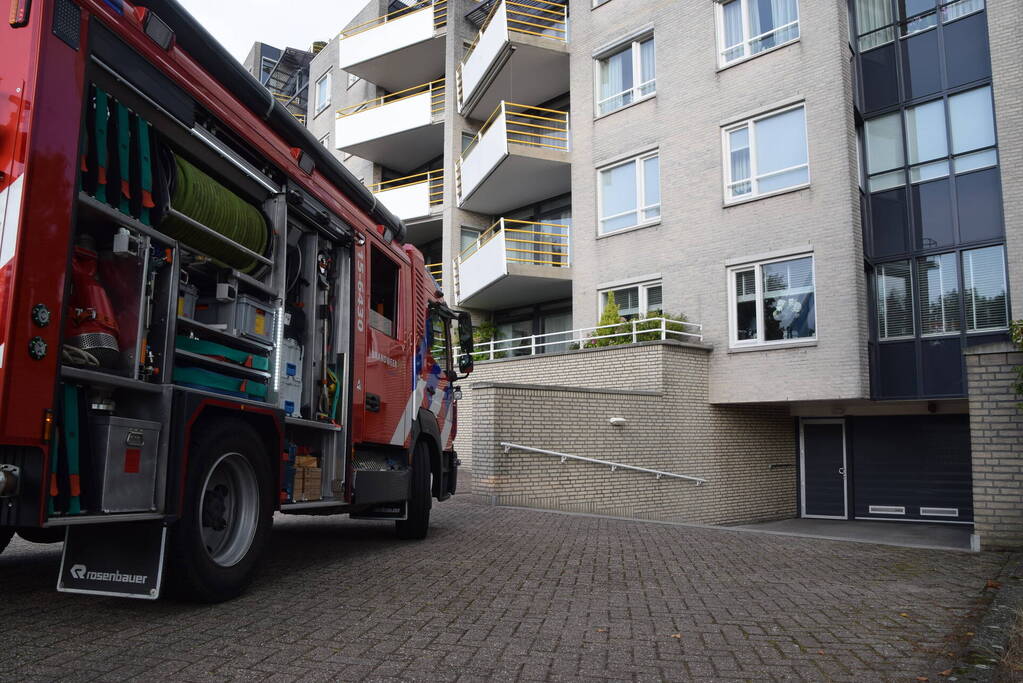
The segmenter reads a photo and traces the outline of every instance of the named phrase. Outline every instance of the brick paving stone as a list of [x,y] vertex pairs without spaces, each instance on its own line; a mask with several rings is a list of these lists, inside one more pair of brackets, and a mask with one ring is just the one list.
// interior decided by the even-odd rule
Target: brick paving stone
[[877,546],[575,516],[485,506],[464,495],[436,506],[430,539],[419,543],[398,542],[389,525],[338,518],[278,517],[267,562],[248,593],[227,605],[202,606],[166,601],[148,603],[54,593],[60,546],[35,546],[16,539],[0,560],[0,638],[7,656],[0,660],[0,679],[88,681],[137,680],[204,681],[380,680],[409,681],[905,680],[925,675],[936,681],[987,598],[984,587],[1006,561],[1004,556]]

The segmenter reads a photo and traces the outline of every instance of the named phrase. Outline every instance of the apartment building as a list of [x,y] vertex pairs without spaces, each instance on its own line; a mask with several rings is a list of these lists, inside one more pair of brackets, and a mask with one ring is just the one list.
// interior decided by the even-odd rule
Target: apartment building
[[[426,253],[451,300],[494,322],[506,339],[594,326],[611,292],[627,317],[661,310],[702,324],[711,351],[710,402],[719,406],[784,405],[797,437],[798,511],[803,516],[971,523],[976,503],[991,507],[996,497],[974,501],[978,420],[972,431],[966,355],[1006,340],[1010,320],[1023,317],[1023,117],[1023,52],[1018,44],[1023,8],[1013,0],[544,0],[375,0],[311,62],[309,128],[409,224],[409,238]],[[543,343],[530,351],[564,351],[564,345]]]
[[283,49],[265,43],[255,42],[243,63],[244,68],[255,76],[296,118],[305,123],[307,110],[309,105],[309,65],[317,51],[322,47],[322,43],[316,43],[311,51],[288,47]]

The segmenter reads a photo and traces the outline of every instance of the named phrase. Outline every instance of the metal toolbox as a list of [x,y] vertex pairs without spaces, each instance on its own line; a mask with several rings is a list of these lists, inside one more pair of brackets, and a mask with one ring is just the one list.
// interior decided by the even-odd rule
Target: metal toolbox
[[275,313],[274,309],[254,298],[244,294],[231,301],[221,301],[211,298],[200,298],[196,307],[196,320],[205,324],[220,326],[230,334],[243,337],[272,346],[274,342],[275,320]]
[[161,424],[156,422],[103,415],[92,415],[89,422],[94,467],[99,477],[100,491],[99,506],[103,513],[145,512],[155,510],[157,506],[158,447]]

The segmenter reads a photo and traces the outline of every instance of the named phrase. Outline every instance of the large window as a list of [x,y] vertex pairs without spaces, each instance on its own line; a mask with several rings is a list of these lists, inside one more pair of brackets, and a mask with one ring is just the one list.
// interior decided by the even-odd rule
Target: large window
[[950,172],[960,174],[997,165],[992,97],[990,85],[907,108],[903,114],[895,112],[869,120],[865,125],[868,176],[870,192],[878,192],[906,185],[906,165],[910,182],[914,184],[949,176]]
[[783,111],[762,116],[724,129],[724,143],[727,161],[726,186],[726,202],[733,202],[806,185],[809,181],[809,174],[805,111],[804,105],[800,105]]
[[660,282],[651,282],[601,291],[599,298],[601,313],[607,305],[612,294],[621,316],[629,320],[652,314],[662,312],[662,286]]
[[719,4],[718,9],[720,64],[725,65],[752,56],[799,38],[799,23],[798,0],[730,0]]
[[597,59],[597,115],[603,115],[609,113],[655,93],[656,87],[655,45],[653,35],[630,42],[604,57]]
[[813,256],[803,256],[798,258],[757,263],[734,268],[730,271],[731,328],[731,345],[735,347],[782,344],[816,339],[815,281]]
[[919,310],[920,336],[957,335],[965,328],[967,333],[1000,331],[1009,327],[1004,246],[989,247],[939,254],[916,258],[914,268],[910,260],[902,260],[878,265],[875,270],[875,289],[877,300],[878,334],[880,341],[915,337],[917,328],[915,314]]
[[399,268],[392,260],[381,251],[374,247],[371,254],[370,273],[370,302],[369,319],[370,327],[392,337],[397,337],[397,317],[398,283]]
[[318,113],[324,110],[330,104],[331,96],[331,77],[328,72],[316,82],[315,95],[315,111]]
[[855,0],[855,8],[859,51],[864,52],[889,43],[895,39],[897,29],[898,35],[905,37],[931,29],[940,23],[949,23],[985,9],[985,0],[895,0],[896,14],[893,10],[892,0]]
[[598,200],[600,209],[599,232],[604,234],[655,222],[661,217],[659,155],[654,152],[599,170]]

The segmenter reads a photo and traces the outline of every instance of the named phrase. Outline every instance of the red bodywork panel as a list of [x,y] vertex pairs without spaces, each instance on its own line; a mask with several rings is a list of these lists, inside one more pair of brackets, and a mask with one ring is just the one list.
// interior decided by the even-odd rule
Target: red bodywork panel
[[[385,243],[374,221],[317,170],[310,175],[300,170],[291,147],[175,44],[166,52],[141,32],[140,13],[126,1],[123,17],[102,0],[75,0],[81,8],[81,47],[76,51],[52,32],[54,0],[34,0],[27,27],[13,28],[6,22],[0,24],[0,210],[3,243],[0,249],[0,445],[38,446],[49,452],[44,436],[44,417],[54,406],[66,282],[69,271],[71,234],[76,201],[90,18],[94,16],[226,126],[254,152],[285,173],[356,230],[359,239],[353,248],[355,279],[353,296],[354,372],[350,394],[352,402],[351,444],[368,443],[407,445],[418,407],[435,403],[418,390],[423,363],[416,363],[416,352],[424,337],[428,301],[441,299],[417,249]],[[393,336],[370,328],[368,301],[372,249],[383,251],[399,268],[398,314]],[[32,309],[42,303],[53,317],[45,328],[33,323]],[[34,361],[29,354],[30,343],[39,336],[49,348],[44,358]],[[366,410],[367,394],[378,397],[380,410]],[[445,403],[438,420],[443,425],[445,413],[453,423],[454,409]],[[450,449],[454,433],[453,425],[443,446]]]

